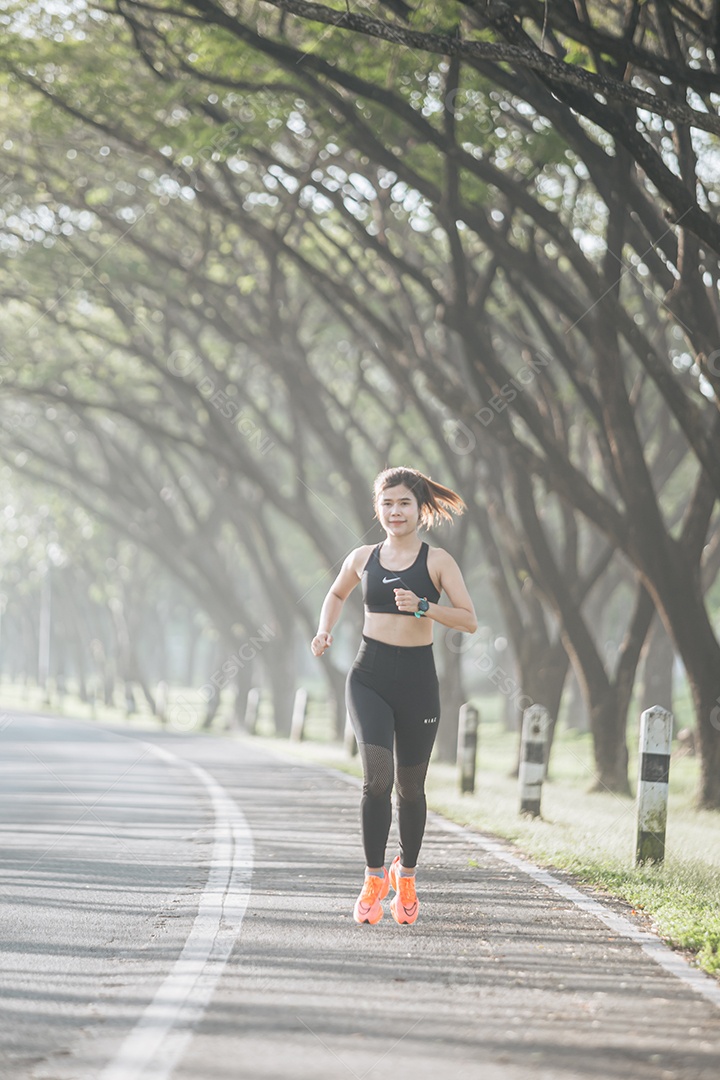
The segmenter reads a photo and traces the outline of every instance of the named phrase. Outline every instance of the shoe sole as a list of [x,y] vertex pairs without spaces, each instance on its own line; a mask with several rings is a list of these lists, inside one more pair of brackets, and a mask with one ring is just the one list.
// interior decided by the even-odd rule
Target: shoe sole
[[383,915],[382,908],[379,915],[374,921],[369,918],[359,918],[354,915],[354,921],[360,925],[376,925],[382,919]]

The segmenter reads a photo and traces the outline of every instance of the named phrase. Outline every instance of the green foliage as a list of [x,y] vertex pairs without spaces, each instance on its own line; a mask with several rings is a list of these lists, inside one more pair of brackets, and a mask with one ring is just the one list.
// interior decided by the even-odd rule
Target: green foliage
[[[200,474],[215,482],[216,415],[206,400],[168,375],[167,356],[177,349],[203,354],[203,372],[235,393],[284,447],[263,477],[291,497],[297,455],[318,490],[351,499],[322,469],[323,431],[347,440],[349,468],[364,476],[388,453],[447,465],[444,426],[464,407],[471,422],[479,391],[468,375],[476,359],[472,335],[464,360],[452,342],[462,276],[467,278],[476,321],[511,374],[525,365],[527,351],[546,336],[567,350],[572,376],[556,362],[523,392],[561,444],[567,430],[571,462],[614,502],[619,492],[595,446],[598,411],[591,417],[573,374],[594,394],[596,357],[588,325],[606,252],[608,170],[615,150],[606,132],[566,111],[567,124],[550,122],[558,104],[531,92],[541,81],[462,62],[458,88],[451,87],[448,58],[303,23],[256,5],[237,6],[238,31],[138,9],[139,37],[119,15],[78,16],[68,33],[36,4],[11,8],[35,28],[35,37],[6,29],[5,80],[9,142],[2,164],[12,178],[3,243],[13,250],[0,280],[11,302],[2,314],[13,352],[26,360],[6,392],[71,391],[107,420],[117,406],[133,418],[112,440],[122,456],[134,454],[133,426],[186,443]],[[658,200],[638,172],[633,205],[645,211],[631,220],[620,289],[625,311],[662,352],[670,342],[664,299],[673,255],[670,228],[662,227],[662,270],[645,275],[633,259],[643,259]],[[629,380],[640,386],[638,410],[654,457],[663,455],[658,391],[641,371],[642,341],[624,355]],[[451,33],[466,5],[419,4],[412,25]],[[681,466],[659,500],[669,522],[681,522],[693,466]],[[397,371],[433,370],[436,381],[417,401],[403,401]],[[150,491],[165,490],[162,473],[174,455],[154,444],[131,459],[151,466]],[[89,434],[73,461],[97,477],[104,464]],[[618,32],[616,6],[591,5],[594,20],[610,32]],[[561,517],[548,499],[542,519],[553,539],[561,534]],[[245,446],[221,437],[217,440],[241,473]],[[593,68],[585,47],[569,41],[566,62]],[[36,437],[52,461],[52,432],[39,416]],[[534,450],[543,453],[514,412],[511,423]],[[465,23],[462,33],[494,41]],[[161,518],[167,508],[153,504],[147,515]],[[457,205],[453,205],[452,177],[458,171]],[[623,616],[620,606],[607,612],[614,623]]]

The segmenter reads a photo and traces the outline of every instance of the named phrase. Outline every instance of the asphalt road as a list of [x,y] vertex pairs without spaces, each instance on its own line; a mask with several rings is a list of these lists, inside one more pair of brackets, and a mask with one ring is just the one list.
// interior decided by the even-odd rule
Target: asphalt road
[[386,1076],[462,1080],[715,1080],[720,1073],[720,1009],[656,963],[642,949],[543,884],[473,843],[472,837],[429,824],[420,869],[422,915],[414,927],[398,927],[388,913],[376,927],[355,925],[350,912],[362,877],[357,789],[336,774],[268,754],[248,740],[161,735],[108,729],[69,720],[17,716],[0,733],[0,896],[2,903],[0,1078],[16,1080],[377,1080]]

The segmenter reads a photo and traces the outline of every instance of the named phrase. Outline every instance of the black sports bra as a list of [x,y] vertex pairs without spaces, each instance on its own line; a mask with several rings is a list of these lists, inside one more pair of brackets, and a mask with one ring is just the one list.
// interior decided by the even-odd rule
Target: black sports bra
[[395,602],[394,588],[405,588],[433,603],[437,603],[440,598],[440,593],[433,582],[427,567],[428,544],[423,542],[417,557],[411,566],[401,571],[388,570],[380,564],[379,553],[382,544],[375,545],[364,568],[361,579],[364,604],[367,611],[375,613],[384,613],[415,616],[413,612],[399,611]]

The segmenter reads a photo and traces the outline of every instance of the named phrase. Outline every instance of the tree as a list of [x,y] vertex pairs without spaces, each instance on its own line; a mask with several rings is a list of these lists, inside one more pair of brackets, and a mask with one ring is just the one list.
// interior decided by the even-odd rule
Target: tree
[[[703,247],[694,261],[690,228],[713,238],[712,194],[699,178],[696,197],[667,164],[669,151],[651,116],[629,116],[638,101],[679,118],[687,107],[627,86],[612,49],[580,56],[604,73],[597,78],[577,64],[551,62],[540,48],[538,10],[522,7],[523,20],[508,19],[507,5],[490,5],[481,13],[462,4],[447,17],[453,31],[386,55],[339,30],[308,55],[312,36],[285,21],[244,21],[211,4],[188,4],[164,13],[161,7],[124,3],[118,7],[168,104],[179,89],[188,123],[171,134],[168,108],[152,119],[162,127],[149,136],[139,80],[125,86],[126,56],[113,69],[116,90],[128,100],[121,124],[99,106],[90,81],[51,86],[42,63],[31,76],[15,54],[15,71],[68,116],[84,116],[98,131],[158,164],[164,138],[180,157],[175,174],[193,183],[200,203],[242,217],[242,226],[275,260],[297,268],[354,336],[379,355],[398,386],[409,386],[420,375],[431,393],[473,434],[490,412],[489,433],[502,447],[516,484],[533,474],[535,484],[518,488],[518,510],[534,539],[535,565],[546,541],[530,499],[552,490],[630,557],[673,632],[695,688],[704,764],[703,801],[712,806],[717,783],[710,715],[716,694],[717,645],[707,613],[699,572],[718,489],[718,451],[710,433],[716,406],[710,394],[711,361],[692,332],[688,339],[699,366],[669,364],[666,340],[653,332],[661,296],[677,275],[706,328],[713,304],[698,298],[698,270],[715,280],[716,268]],[[678,542],[669,529],[664,498],[653,489],[647,450],[640,439],[634,408],[639,396],[659,395],[700,467]],[[535,341],[547,347],[554,363],[508,401],[515,344],[505,330],[509,296]],[[614,13],[604,34],[618,38],[617,57],[643,58],[651,78],[667,77],[637,39],[654,15],[644,10],[619,29]],[[228,126],[247,104],[238,96],[262,89],[252,119],[219,150],[198,141],[197,118]],[[584,404],[598,458],[586,475],[583,438],[562,427],[557,405],[570,396]],[[485,30],[523,37],[509,52],[464,48],[463,33],[476,35],[483,19]],[[682,212],[681,244],[659,214],[657,189],[676,218]],[[291,122],[268,144],[268,123],[292,100]],[[584,200],[600,227],[598,240],[575,220]],[[502,66],[527,54],[532,76]],[[566,30],[552,22],[551,48],[559,53]],[[687,75],[681,64],[678,85],[700,87],[703,75]],[[206,103],[207,81],[223,89],[223,101]],[[240,144],[247,168],[237,174],[229,167]],[[457,110],[458,93],[476,95],[472,109]],[[451,60],[418,60],[426,45]],[[577,87],[603,93],[618,106],[604,105]],[[575,114],[567,106],[568,73],[573,78]],[[699,129],[712,124],[712,116],[692,110]],[[397,212],[411,227],[400,233],[391,220]],[[210,78],[206,61],[224,57]],[[233,69],[242,59],[246,78],[238,81]],[[450,348],[438,347],[438,323]],[[558,609],[568,604],[558,592],[553,601]],[[688,333],[677,321],[666,332]],[[457,12],[468,18],[456,33]],[[387,282],[404,284],[394,296]],[[153,172],[151,182],[173,181]]]

